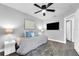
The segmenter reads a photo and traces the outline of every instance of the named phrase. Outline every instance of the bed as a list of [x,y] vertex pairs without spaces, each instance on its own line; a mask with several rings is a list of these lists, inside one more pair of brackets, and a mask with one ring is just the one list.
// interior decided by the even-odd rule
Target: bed
[[35,49],[41,45],[45,44],[46,42],[47,44],[48,37],[44,35],[39,35],[41,36],[37,36],[35,37],[29,38],[22,40],[22,41],[18,49],[17,48],[17,53],[20,55],[25,55],[29,52]]

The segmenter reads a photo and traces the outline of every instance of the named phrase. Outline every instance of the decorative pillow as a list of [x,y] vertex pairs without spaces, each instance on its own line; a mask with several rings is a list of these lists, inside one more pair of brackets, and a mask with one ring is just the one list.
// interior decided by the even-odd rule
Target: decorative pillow
[[34,37],[34,32],[30,31],[28,32],[26,32],[26,37]]

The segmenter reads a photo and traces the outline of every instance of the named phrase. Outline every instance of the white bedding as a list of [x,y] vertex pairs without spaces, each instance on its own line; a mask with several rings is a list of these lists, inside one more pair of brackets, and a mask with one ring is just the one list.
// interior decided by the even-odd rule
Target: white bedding
[[18,48],[17,53],[21,55],[25,55],[26,54],[32,50],[37,48],[39,46],[47,42],[48,39],[47,36],[41,35],[42,36],[32,37],[34,38],[24,39],[21,43],[19,49]]

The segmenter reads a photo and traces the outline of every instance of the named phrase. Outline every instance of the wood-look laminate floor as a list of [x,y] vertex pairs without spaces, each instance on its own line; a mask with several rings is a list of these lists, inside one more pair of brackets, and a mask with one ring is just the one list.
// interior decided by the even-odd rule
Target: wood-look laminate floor
[[[25,55],[26,56],[78,56],[77,52],[74,50],[74,43],[69,41],[68,40],[66,44],[65,44],[52,41],[48,41],[47,43],[43,45],[32,51]],[[18,54],[17,53],[13,53],[8,56],[18,56]],[[1,52],[0,55],[2,55]]]

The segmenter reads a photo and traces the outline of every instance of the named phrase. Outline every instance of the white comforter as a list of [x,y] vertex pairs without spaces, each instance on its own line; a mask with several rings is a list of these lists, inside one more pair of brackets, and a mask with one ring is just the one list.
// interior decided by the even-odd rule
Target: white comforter
[[21,55],[25,55],[26,54],[32,50],[37,48],[39,46],[47,42],[48,39],[47,36],[41,35],[42,36],[32,37],[34,38],[25,39],[21,42],[20,47],[17,51],[17,53]]

